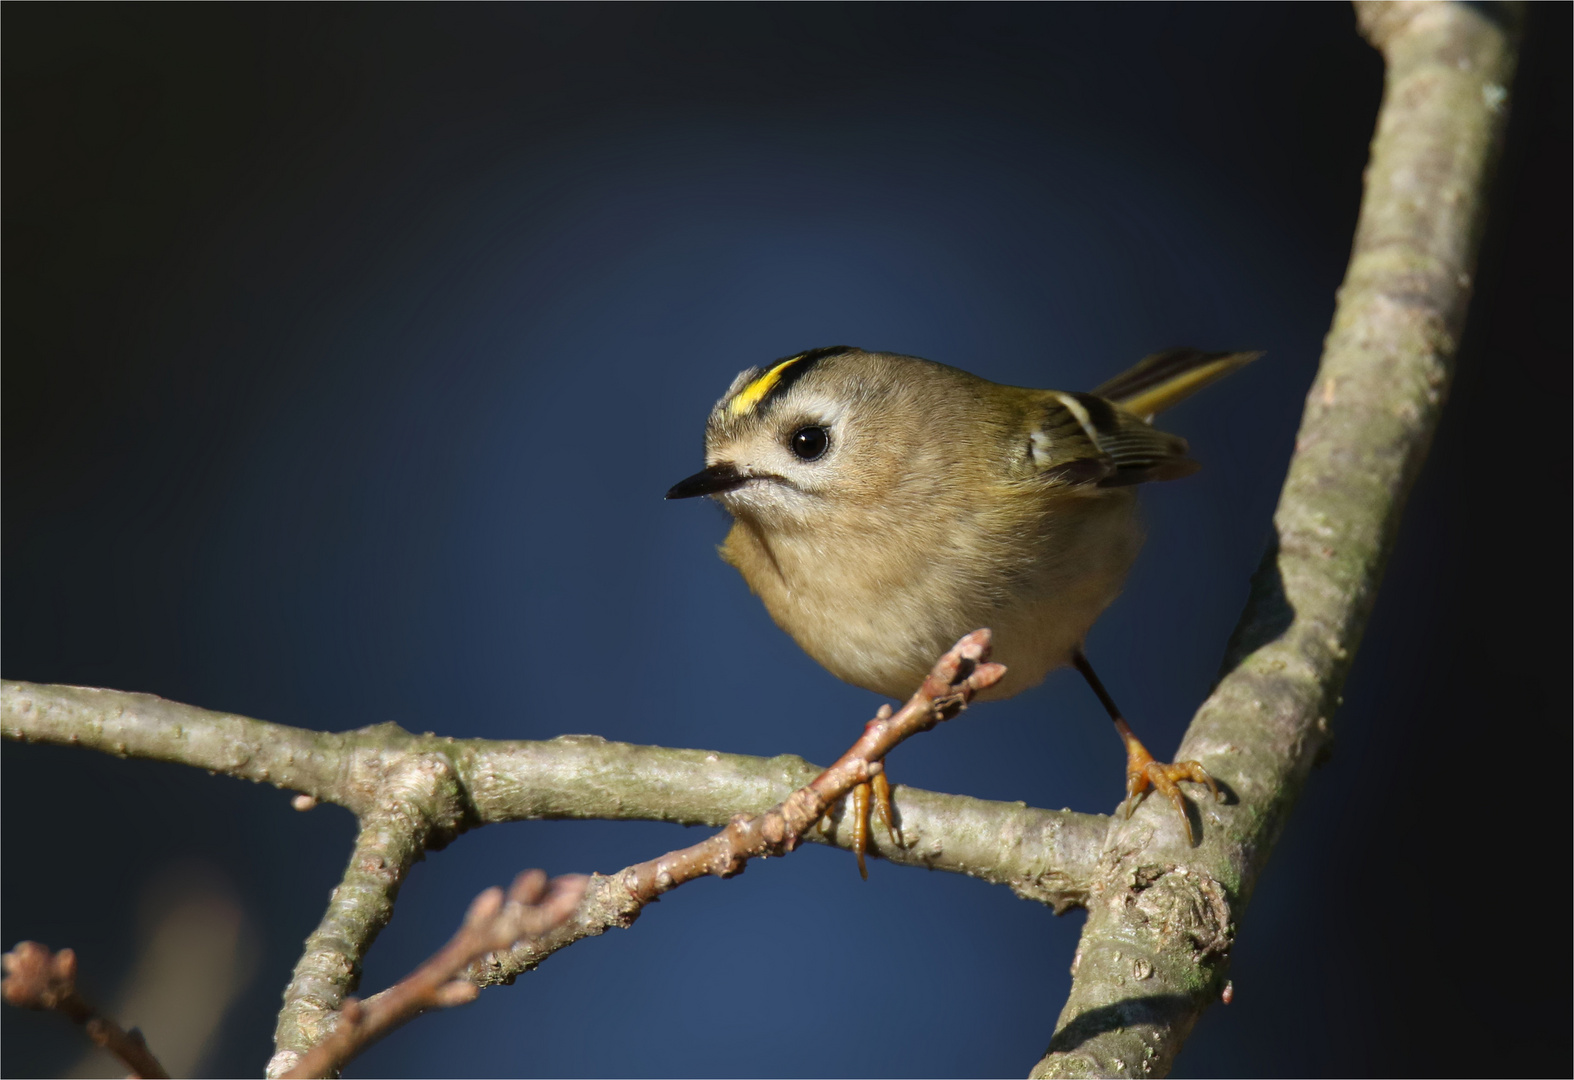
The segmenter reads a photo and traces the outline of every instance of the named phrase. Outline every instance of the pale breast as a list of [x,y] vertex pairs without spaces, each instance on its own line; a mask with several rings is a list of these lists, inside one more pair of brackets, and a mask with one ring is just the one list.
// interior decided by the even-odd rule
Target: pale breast
[[994,658],[1009,666],[1006,678],[985,696],[1005,698],[1039,683],[1050,670],[1068,663],[1094,621],[1117,594],[1142,541],[1131,491],[1119,488],[1093,497],[1073,514],[1051,514],[1035,520],[1031,535],[1024,536],[1022,521],[905,520],[895,529],[838,528],[839,544],[827,545],[821,534],[773,535],[768,543],[758,528],[738,518],[721,552],[740,571],[780,627],[823,666],[845,681],[901,700],[912,693],[937,658],[963,634],[986,625],[995,632]]

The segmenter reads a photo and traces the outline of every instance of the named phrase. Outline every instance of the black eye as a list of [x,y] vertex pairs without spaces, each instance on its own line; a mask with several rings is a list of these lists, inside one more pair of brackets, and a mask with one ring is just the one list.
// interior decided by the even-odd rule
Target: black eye
[[807,426],[794,431],[789,440],[789,446],[795,455],[805,461],[812,461],[821,457],[829,446],[829,437],[825,428],[818,426]]

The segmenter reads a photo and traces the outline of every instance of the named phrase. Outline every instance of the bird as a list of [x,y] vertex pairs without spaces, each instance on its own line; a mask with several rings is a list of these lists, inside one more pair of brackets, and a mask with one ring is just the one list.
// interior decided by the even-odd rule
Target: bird
[[[814,659],[841,680],[900,700],[922,681],[937,656],[970,630],[988,626],[1005,676],[979,699],[1010,697],[1040,683],[1050,671],[1070,665],[1081,673],[1111,718],[1127,752],[1125,815],[1151,787],[1167,797],[1181,817],[1189,844],[1196,843],[1179,782],[1200,782],[1219,798],[1217,783],[1197,761],[1159,762],[1137,738],[1085,656],[1084,640],[1097,618],[1117,596],[1143,542],[1135,489],[1143,483],[1180,479],[1198,470],[1184,439],[1152,426],[1153,416],[1262,355],[1258,352],[1210,352],[1181,347],[1156,353],[1087,393],[1007,386],[926,358],[828,345],[741,371],[711,410],[705,428],[705,468],[670,487],[666,499],[714,498],[734,519],[719,554],[736,568],[776,622]],[[889,788],[882,785],[877,805],[890,828]],[[854,836],[862,873],[864,840]]]

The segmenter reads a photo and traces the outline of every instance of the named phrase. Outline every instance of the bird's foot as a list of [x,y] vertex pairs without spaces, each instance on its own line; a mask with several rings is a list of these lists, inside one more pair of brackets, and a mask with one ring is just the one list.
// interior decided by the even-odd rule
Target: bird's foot
[[856,785],[851,791],[851,807],[853,818],[852,846],[860,874],[865,881],[868,877],[865,855],[868,848],[871,826],[871,812],[885,827],[890,837],[898,846],[902,846],[902,838],[896,823],[891,801],[891,787],[883,767],[869,781]]
[[1222,801],[1223,797],[1215,781],[1203,766],[1195,761],[1163,763],[1156,760],[1127,728],[1122,734],[1128,754],[1127,773],[1127,796],[1121,807],[1122,817],[1129,818],[1150,786],[1166,797],[1180,816],[1189,845],[1196,843],[1184,796],[1179,786],[1180,780],[1206,784],[1216,801]]

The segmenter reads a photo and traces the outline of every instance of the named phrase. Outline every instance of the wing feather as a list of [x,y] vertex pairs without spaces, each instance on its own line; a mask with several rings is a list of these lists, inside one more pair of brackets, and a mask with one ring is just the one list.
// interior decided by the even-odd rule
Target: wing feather
[[1187,457],[1186,440],[1160,430],[1108,400],[1092,394],[1051,392],[1046,396],[1030,436],[1031,455],[1039,477],[1046,482],[1071,486],[1114,487],[1179,478],[1196,471],[1198,464]]

